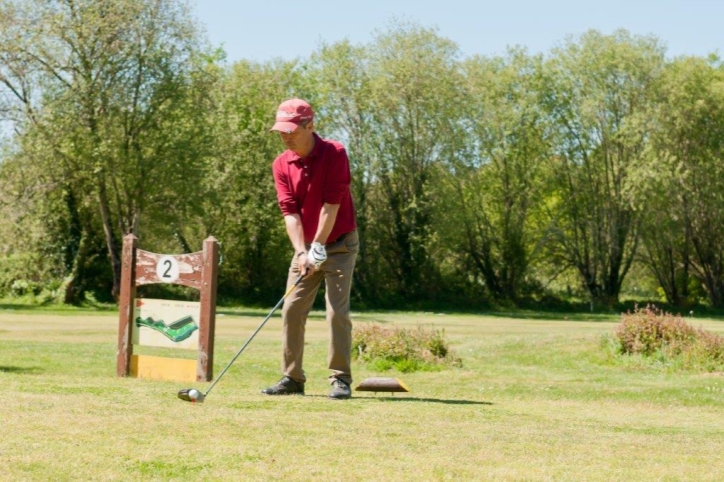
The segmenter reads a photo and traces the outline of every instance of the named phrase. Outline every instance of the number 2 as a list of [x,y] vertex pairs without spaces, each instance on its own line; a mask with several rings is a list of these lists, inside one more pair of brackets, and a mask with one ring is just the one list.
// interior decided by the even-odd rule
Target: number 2
[[171,274],[169,273],[172,268],[172,264],[170,260],[166,259],[163,264],[166,266],[166,269],[163,274],[162,277],[167,278],[171,278]]

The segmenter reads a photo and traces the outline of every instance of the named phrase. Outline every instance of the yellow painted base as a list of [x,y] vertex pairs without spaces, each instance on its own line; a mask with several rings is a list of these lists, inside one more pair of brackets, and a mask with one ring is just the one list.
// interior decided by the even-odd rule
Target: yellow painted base
[[134,377],[184,382],[192,382],[196,381],[197,360],[160,357],[134,354],[131,358],[130,371],[130,375]]

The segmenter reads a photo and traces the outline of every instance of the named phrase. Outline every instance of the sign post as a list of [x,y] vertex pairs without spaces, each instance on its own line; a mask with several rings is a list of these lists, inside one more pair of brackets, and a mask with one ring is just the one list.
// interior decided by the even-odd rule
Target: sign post
[[[190,381],[210,381],[213,377],[213,350],[219,255],[219,242],[212,236],[204,241],[202,251],[178,255],[157,254],[136,248],[139,241],[135,235],[130,234],[124,237],[123,242],[117,361],[117,376],[132,376]],[[165,300],[136,299],[136,287],[156,283],[176,284],[198,289],[200,293],[200,302],[177,302]],[[133,355],[133,344],[197,349],[197,361]]]

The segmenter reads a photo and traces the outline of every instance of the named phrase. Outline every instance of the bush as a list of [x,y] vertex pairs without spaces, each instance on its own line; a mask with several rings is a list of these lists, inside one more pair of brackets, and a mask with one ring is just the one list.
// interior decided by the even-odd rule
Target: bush
[[22,279],[23,280],[15,280],[12,284],[10,288],[11,295],[17,297],[28,295],[38,295],[42,290],[41,286],[37,283],[30,281]]
[[427,330],[421,327],[413,330],[396,327],[385,328],[375,324],[355,325],[353,336],[353,352],[357,359],[370,364],[373,369],[380,371],[395,369],[404,373],[416,371],[428,371],[441,369],[445,366],[461,366],[461,360],[455,357],[450,349],[443,330]]
[[653,357],[664,361],[675,362],[685,368],[698,368],[712,371],[724,368],[724,338],[701,328],[696,328],[682,319],[681,315],[675,315],[661,310],[652,305],[643,308],[635,307],[634,312],[629,311],[622,315],[622,320],[615,332],[615,337],[619,345],[619,353],[624,354],[639,354],[646,357]]

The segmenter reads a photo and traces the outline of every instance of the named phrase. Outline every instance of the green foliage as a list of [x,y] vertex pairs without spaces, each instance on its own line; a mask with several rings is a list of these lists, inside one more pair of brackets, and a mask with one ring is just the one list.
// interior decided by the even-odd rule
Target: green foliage
[[646,143],[645,120],[654,101],[655,86],[665,64],[663,48],[655,38],[634,36],[621,29],[608,37],[594,30],[587,32],[575,42],[571,37],[564,47],[554,50],[544,69],[545,87],[542,103],[550,122],[552,147],[547,174],[549,189],[547,205],[548,238],[545,249],[554,263],[575,268],[591,299],[606,306],[613,306],[618,300],[621,286],[636,254],[641,212],[632,205],[629,191],[638,187],[630,178],[630,173]]
[[708,371],[720,370],[724,368],[724,338],[717,334],[690,325],[679,315],[673,315],[651,305],[642,308],[636,307],[633,312],[629,311],[622,316],[622,320],[615,332],[615,337],[619,345],[619,352],[624,355],[640,355],[689,369],[698,369]]
[[[290,247],[277,204],[269,165],[284,146],[268,130],[279,101],[292,96],[307,98],[315,107],[318,134],[343,141],[348,151],[361,242],[353,289],[355,306],[433,309],[559,305],[614,309],[626,285],[647,288],[624,293],[637,299],[660,297],[678,308],[707,301],[714,309],[724,307],[724,263],[719,241],[724,235],[724,101],[724,72],[718,59],[679,58],[667,62],[661,41],[620,30],[608,35],[592,30],[543,55],[529,55],[524,48],[511,49],[499,56],[461,59],[457,44],[430,28],[403,21],[393,22],[364,46],[345,41],[323,45],[306,60],[223,63],[223,51],[207,45],[184,0],[52,1],[0,1],[0,110],[15,132],[0,154],[0,294],[46,292],[67,303],[82,303],[85,295],[105,303],[117,295],[122,235],[134,232],[142,249],[166,254],[197,251],[206,237],[215,236],[223,246],[218,295],[222,303],[268,304],[276,300],[289,265]],[[165,290],[166,296],[194,296],[182,291]]]
[[724,308],[724,258],[719,241],[724,235],[724,200],[720,194],[724,188],[724,71],[702,58],[679,58],[667,65],[657,90],[657,102],[651,113],[652,123],[651,140],[637,174],[642,181],[639,201],[648,214],[645,219],[643,237],[646,261],[663,288],[669,302],[681,306],[691,303],[698,295],[692,281],[706,288],[705,294],[712,306]]
[[[462,63],[463,78],[460,84],[467,96],[462,110],[462,120],[468,127],[458,148],[465,154],[446,158],[446,171],[441,174],[441,181],[434,186],[439,199],[445,199],[448,209],[437,210],[435,228],[447,235],[439,237],[442,248],[453,264],[500,303],[520,299],[523,295],[534,249],[540,235],[534,216],[541,206],[542,180],[541,171],[550,149],[546,137],[546,121],[539,102],[541,65],[540,57],[532,57],[522,50],[510,50],[505,57],[486,58],[475,57]],[[444,264],[441,269],[450,269]]]
[[380,371],[395,369],[404,373],[419,371],[430,371],[439,370],[447,366],[462,366],[462,361],[451,351],[444,330],[426,329],[420,326],[414,329],[398,327],[385,328],[376,324],[355,325],[353,336],[353,354],[360,360],[369,364],[374,369]]
[[383,282],[389,287],[374,293],[381,298],[395,292],[408,301],[440,296],[440,267],[432,261],[435,257],[436,231],[433,222],[435,212],[440,206],[433,187],[439,177],[441,165],[462,148],[460,111],[457,107],[463,102],[459,72],[455,60],[459,52],[457,46],[431,29],[408,23],[400,22],[378,35],[368,49],[366,63],[369,74],[369,98],[365,107],[372,120],[367,131],[361,133],[374,148],[359,155],[370,155],[374,183],[368,190],[365,233],[367,248],[376,254],[365,258],[374,265],[369,269],[375,276],[369,276],[369,283]]
[[6,110],[12,114],[25,170],[35,174],[22,180],[26,192],[34,197],[53,200],[52,216],[38,221],[52,239],[61,220],[68,220],[70,229],[65,235],[62,254],[71,279],[67,302],[82,302],[83,286],[88,284],[88,266],[95,264],[89,259],[102,250],[108,254],[112,295],[119,294],[121,237],[127,233],[141,234],[141,217],[160,234],[189,211],[185,206],[198,204],[197,187],[202,169],[197,159],[208,141],[203,114],[208,112],[205,94],[213,79],[211,70],[199,75],[204,63],[198,60],[199,38],[184,4],[173,0],[140,0],[56,2],[29,0],[25,2],[0,1],[0,83]]
[[213,148],[205,162],[208,167],[201,185],[204,194],[196,222],[222,242],[224,261],[220,271],[219,289],[221,298],[250,303],[271,303],[278,295],[279,283],[283,282],[292,252],[278,206],[270,165],[283,148],[277,133],[269,133],[270,123],[280,99],[297,94],[295,87],[298,83],[299,73],[295,62],[282,62],[267,64],[240,61],[222,76],[220,84],[214,93],[213,110]]

